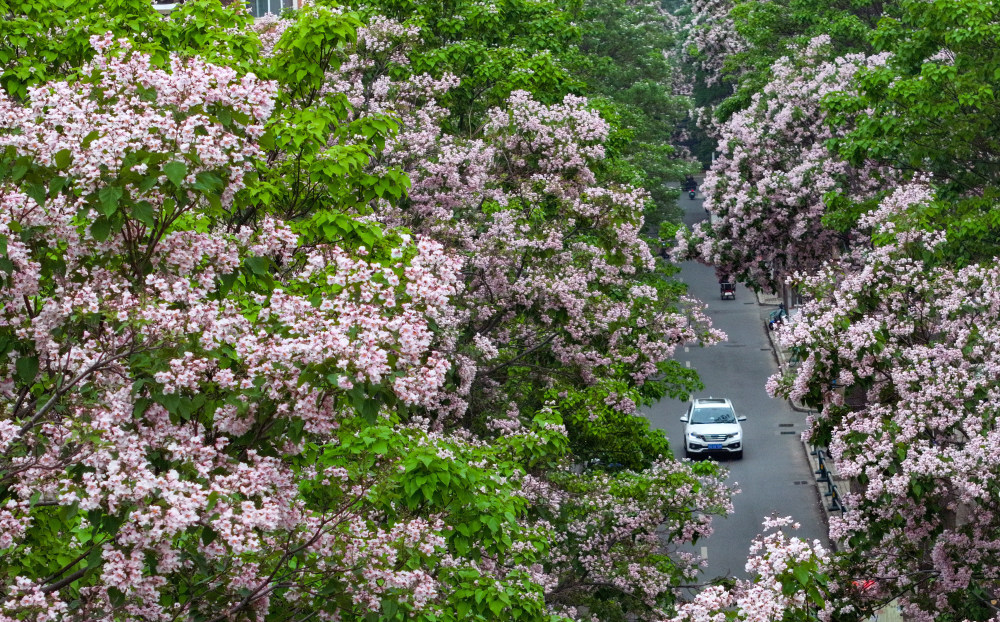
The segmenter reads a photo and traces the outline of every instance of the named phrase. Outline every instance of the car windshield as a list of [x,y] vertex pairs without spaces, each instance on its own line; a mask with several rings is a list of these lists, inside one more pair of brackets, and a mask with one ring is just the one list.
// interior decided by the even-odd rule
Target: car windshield
[[732,410],[727,407],[723,406],[721,407],[705,407],[695,408],[692,413],[690,423],[695,424],[736,423],[736,418]]

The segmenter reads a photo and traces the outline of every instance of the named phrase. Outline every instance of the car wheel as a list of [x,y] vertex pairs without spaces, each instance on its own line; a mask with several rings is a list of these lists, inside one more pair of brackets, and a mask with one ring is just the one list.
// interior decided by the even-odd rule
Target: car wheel
[[694,454],[687,449],[685,449],[684,454],[686,459],[693,459],[695,458],[695,454]]
[[740,460],[742,460],[744,454],[743,450],[740,450],[734,453],[734,455],[735,459]]

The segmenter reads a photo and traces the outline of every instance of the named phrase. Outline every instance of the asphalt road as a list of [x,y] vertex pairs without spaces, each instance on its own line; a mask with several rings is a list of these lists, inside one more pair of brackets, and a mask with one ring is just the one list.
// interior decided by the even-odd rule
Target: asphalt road
[[[786,401],[770,398],[764,388],[767,378],[779,369],[763,323],[772,307],[759,305],[753,292],[737,284],[736,300],[720,300],[718,281],[712,268],[692,262],[683,263],[679,277],[688,285],[690,294],[708,303],[708,313],[714,325],[728,335],[728,341],[706,348],[694,347],[678,349],[675,359],[697,371],[706,388],[692,397],[725,397],[731,399],[738,414],[749,418],[743,423],[745,454],[743,460],[719,459],[729,470],[729,481],[737,483],[742,492],[734,497],[734,514],[713,521],[714,533],[694,546],[694,552],[707,558],[708,564],[702,575],[704,581],[721,575],[746,577],[745,563],[750,542],[761,530],[761,522],[769,515],[791,516],[802,525],[796,535],[827,542],[827,531],[812,470],[808,463],[799,435],[804,426],[805,414],[793,410]],[[683,457],[683,424],[678,420],[687,408],[687,402],[665,399],[643,411],[653,428],[665,430],[676,456]],[[685,193],[680,199],[688,226],[707,217],[699,197],[691,201]]]

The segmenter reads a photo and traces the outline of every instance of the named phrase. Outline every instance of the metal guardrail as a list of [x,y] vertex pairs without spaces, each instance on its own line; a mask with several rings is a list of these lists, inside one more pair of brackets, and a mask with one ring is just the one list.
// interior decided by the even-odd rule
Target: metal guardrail
[[834,482],[826,463],[829,456],[826,449],[815,446],[810,454],[816,457],[818,468],[814,473],[818,476],[816,481],[820,484],[826,484],[826,491],[823,496],[830,499],[830,504],[827,509],[832,512],[836,511],[843,512],[847,509],[843,501],[837,486]]

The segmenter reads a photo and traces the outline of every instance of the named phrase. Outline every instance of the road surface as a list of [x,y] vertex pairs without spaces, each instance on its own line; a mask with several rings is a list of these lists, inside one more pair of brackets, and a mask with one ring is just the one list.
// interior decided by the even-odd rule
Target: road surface
[[[708,564],[702,576],[703,581],[723,575],[746,578],[745,563],[750,542],[760,532],[763,519],[769,515],[791,516],[803,526],[796,534],[810,540],[817,538],[827,543],[826,528],[813,473],[800,440],[805,414],[792,409],[786,401],[770,398],[764,388],[767,378],[779,369],[764,326],[767,313],[774,307],[760,306],[752,291],[738,284],[735,300],[720,300],[718,282],[713,269],[693,262],[682,263],[680,277],[689,287],[689,293],[708,304],[708,313],[714,325],[728,335],[728,341],[706,348],[693,347],[679,349],[675,358],[698,372],[706,388],[691,397],[725,397],[732,400],[738,414],[749,418],[743,423],[745,452],[742,460],[720,459],[730,471],[729,480],[737,483],[742,492],[734,497],[735,514],[714,520],[715,533],[694,547],[694,552],[707,558]],[[688,403],[667,398],[643,411],[653,428],[664,430],[677,457],[683,458],[683,425],[679,420]],[[690,200],[685,193],[680,199],[688,226],[706,218],[700,197]]]

